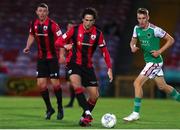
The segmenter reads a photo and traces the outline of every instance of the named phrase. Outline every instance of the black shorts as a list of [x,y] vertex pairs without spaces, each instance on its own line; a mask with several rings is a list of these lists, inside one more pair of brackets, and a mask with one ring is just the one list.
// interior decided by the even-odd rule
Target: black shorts
[[88,68],[84,66],[81,66],[77,64],[76,64],[71,63],[67,65],[66,68],[66,72],[68,76],[68,77],[73,74],[76,74],[80,76],[82,81],[82,85],[85,87],[92,86],[98,86],[97,80],[96,77],[93,66],[92,68]]
[[51,78],[59,78],[59,66],[58,59],[54,58],[55,59],[38,59],[37,64],[37,77],[40,78],[48,77]]

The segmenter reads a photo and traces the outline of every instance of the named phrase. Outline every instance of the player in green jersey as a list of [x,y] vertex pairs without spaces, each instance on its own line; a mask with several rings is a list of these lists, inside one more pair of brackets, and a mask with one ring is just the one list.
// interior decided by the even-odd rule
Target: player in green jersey
[[[134,30],[132,38],[130,43],[131,51],[134,53],[138,51],[140,49],[135,45],[139,42],[144,55],[144,59],[146,63],[145,67],[144,68],[134,82],[135,93],[134,106],[133,112],[128,116],[122,119],[126,121],[131,121],[138,120],[140,117],[139,113],[141,105],[141,100],[143,96],[143,92],[142,87],[145,82],[149,79],[154,79],[158,88],[168,94],[174,99],[180,102],[180,93],[176,91],[173,87],[167,84],[164,78],[162,68],[163,64],[163,60],[161,56],[161,52],[162,53],[167,49],[174,43],[174,39],[166,32],[162,29],[150,23],[149,22],[149,13],[147,9],[143,8],[139,8],[137,11],[137,20],[139,24],[138,25],[134,27]],[[164,39],[166,41],[164,45],[160,48],[160,39]]]

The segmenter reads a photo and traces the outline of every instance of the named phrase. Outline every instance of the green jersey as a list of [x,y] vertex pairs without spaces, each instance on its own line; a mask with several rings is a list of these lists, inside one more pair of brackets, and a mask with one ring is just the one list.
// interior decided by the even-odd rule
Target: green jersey
[[149,23],[149,25],[147,29],[144,29],[136,25],[134,28],[133,37],[137,38],[139,41],[144,54],[144,59],[146,63],[150,62],[157,63],[163,62],[162,56],[160,54],[156,59],[155,57],[151,55],[151,51],[154,50],[159,50],[160,48],[160,39],[164,37],[166,33],[165,31],[158,27]]

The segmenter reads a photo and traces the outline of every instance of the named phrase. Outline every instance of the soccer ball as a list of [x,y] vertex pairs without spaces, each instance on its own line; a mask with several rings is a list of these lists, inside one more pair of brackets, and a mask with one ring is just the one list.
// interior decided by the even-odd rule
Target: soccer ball
[[101,119],[101,122],[102,126],[103,126],[107,128],[111,128],[115,126],[116,124],[116,120],[117,122],[116,116],[113,114],[107,113],[103,115]]

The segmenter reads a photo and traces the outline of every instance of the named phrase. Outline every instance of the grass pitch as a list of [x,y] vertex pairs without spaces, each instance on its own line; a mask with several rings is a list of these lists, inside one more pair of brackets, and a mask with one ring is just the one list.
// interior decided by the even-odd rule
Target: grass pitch
[[[111,98],[99,98],[97,105],[93,112],[94,122],[93,120],[92,126],[87,128],[98,129],[103,129],[100,121],[103,114],[108,113],[112,113],[116,115],[117,119],[117,123],[115,127],[117,129],[155,129],[153,128],[160,129],[169,129],[173,128],[176,129],[180,129],[180,103],[172,100],[154,100],[144,99],[142,102],[141,116],[140,120],[135,122],[126,123],[121,119],[129,114],[130,114],[133,108],[133,99]],[[0,97],[0,129],[47,129],[87,129],[82,127],[78,126],[78,122],[82,111],[80,107],[78,106],[76,101],[73,108],[69,108],[65,109],[65,116],[62,121],[56,120],[56,113],[52,116],[51,120],[45,120],[44,117],[45,109],[44,104],[41,98],[37,97]],[[52,98],[52,102],[55,109],[57,107],[55,98]],[[63,101],[65,105],[69,99],[66,98]]]

